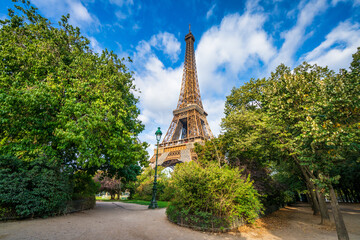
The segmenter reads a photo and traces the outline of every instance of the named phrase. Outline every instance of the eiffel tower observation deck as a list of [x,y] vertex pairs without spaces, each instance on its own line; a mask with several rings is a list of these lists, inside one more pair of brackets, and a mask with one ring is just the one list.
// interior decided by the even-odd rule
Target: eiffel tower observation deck
[[[205,140],[213,138],[213,136],[206,118],[208,114],[205,111],[202,104],[197,74],[194,47],[195,39],[189,27],[189,33],[185,36],[186,48],[184,66],[180,94],[177,107],[173,112],[173,117],[168,130],[162,142],[159,146],[158,165],[166,167],[172,167],[178,163],[183,162],[188,162],[193,160],[197,160],[197,156],[194,150],[194,142],[203,143]],[[156,148],[154,154],[150,160],[151,164],[155,162],[156,155]]]

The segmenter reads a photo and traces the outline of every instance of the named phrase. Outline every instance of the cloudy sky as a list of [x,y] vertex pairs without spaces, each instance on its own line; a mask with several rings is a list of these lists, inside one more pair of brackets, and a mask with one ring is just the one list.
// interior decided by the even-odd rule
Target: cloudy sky
[[[93,50],[99,52],[106,48],[112,50],[122,57],[131,57],[134,61],[127,66],[133,71],[140,98],[141,119],[146,127],[139,139],[154,144],[156,127],[160,126],[165,135],[168,128],[179,96],[184,58],[185,44],[184,37],[188,32],[190,23],[192,32],[196,39],[195,44],[197,67],[201,94],[204,107],[209,114],[208,120],[214,134],[218,135],[221,130],[219,126],[223,113],[225,100],[233,87],[239,87],[250,79],[267,77],[281,62],[292,68],[305,61],[328,67],[336,71],[340,68],[347,68],[351,60],[351,56],[360,44],[360,0],[265,0],[261,1],[253,0],[184,0],[180,1],[160,0],[32,0],[31,2],[38,8],[41,14],[56,24],[62,15],[70,13],[72,24],[80,27],[83,34],[90,39]],[[12,6],[11,0],[0,0],[0,18],[6,18],[7,8]],[[148,150],[153,150],[153,144]]]

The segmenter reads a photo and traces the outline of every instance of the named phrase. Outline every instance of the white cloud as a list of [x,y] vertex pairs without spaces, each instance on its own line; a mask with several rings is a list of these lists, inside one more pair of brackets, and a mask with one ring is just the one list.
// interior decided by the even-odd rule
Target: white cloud
[[146,124],[147,130],[150,130],[159,124],[163,129],[168,127],[172,118],[172,112],[176,107],[180,91],[182,71],[182,66],[175,68],[166,67],[154,53],[154,49],[160,49],[171,58],[173,58],[176,51],[169,49],[167,45],[172,45],[179,47],[175,43],[177,41],[172,34],[166,33],[162,33],[155,35],[148,41],[140,41],[136,47],[136,52],[133,57],[135,69],[135,83],[137,88],[141,91],[140,96],[140,106],[142,110],[139,119],[143,121]]
[[213,15],[215,7],[216,7],[216,4],[213,4],[209,10],[207,11],[206,15],[206,19],[208,19]]
[[130,6],[128,5],[132,5],[134,4],[133,0],[110,0],[110,3],[113,4],[114,4],[121,7],[125,5]]
[[125,14],[123,11],[119,10],[115,12],[115,16],[116,16],[118,20],[123,20],[127,18],[128,16],[128,14]]
[[208,114],[208,115],[207,119],[211,130],[214,135],[214,136],[218,136],[220,132],[220,127],[221,119],[224,117],[225,99],[218,99],[214,98],[214,99],[207,98],[203,100],[204,109]]
[[176,106],[180,91],[182,68],[180,67],[175,69],[169,68],[165,68],[163,64],[153,53],[146,61],[142,70],[135,72],[136,86],[141,90],[140,96],[141,106],[145,110],[141,113],[145,116],[141,117],[145,120],[156,119],[161,124],[170,124],[170,120],[168,116],[172,116],[171,112],[176,108]]
[[95,15],[90,14],[86,7],[84,6],[80,0],[65,0],[61,1],[55,0],[32,0],[32,3],[44,13],[46,17],[51,18],[55,18],[59,19],[61,15],[65,15],[69,13],[70,17],[69,23],[76,26],[83,28],[92,27],[90,28],[96,27],[100,25],[99,21]]
[[259,3],[260,0],[248,0],[246,3],[246,11],[250,13],[252,12],[259,11],[263,11],[264,9]]
[[325,0],[312,0],[305,4],[303,0],[299,5],[300,12],[298,15],[296,24],[293,28],[288,31],[283,33],[283,36],[285,40],[279,52],[268,67],[268,72],[273,71],[278,65],[282,63],[292,66],[294,61],[293,57],[295,53],[302,44],[307,37],[306,34],[306,29],[313,21],[316,15],[323,11],[327,9],[327,4]]
[[135,23],[132,28],[135,32],[139,30],[141,28],[139,24]]
[[77,20],[82,21],[90,22],[92,21],[92,17],[91,17],[89,12],[87,10],[82,4],[81,2],[69,1],[68,2],[70,9],[70,15],[74,15]]
[[88,37],[88,38],[90,41],[90,45],[93,51],[97,53],[101,54],[103,49],[102,48],[100,45],[100,43],[93,37]]
[[[196,57],[199,81],[205,110],[209,114],[207,118],[212,132],[216,137],[220,132],[220,124],[224,109],[225,99],[224,95],[232,88],[240,73],[259,62],[266,64],[276,52],[268,35],[262,28],[266,18],[262,15],[247,12],[242,15],[234,14],[224,17],[220,25],[211,28],[200,37],[196,52]],[[167,33],[160,33],[151,37],[150,41],[139,41],[134,58],[136,86],[140,89],[140,107],[142,111],[139,118],[147,126],[142,139],[148,137],[150,143],[154,143],[154,137],[149,132],[155,131],[157,126],[161,127],[165,135],[173,116],[172,112],[176,107],[179,95],[182,76],[182,66],[175,68],[166,67],[155,54],[154,49],[160,50],[173,60],[178,58],[180,51],[180,44],[173,34]],[[253,6],[250,10],[254,10],[257,6]]]
[[[297,61],[294,57],[299,48],[310,35],[315,33],[306,31],[317,15],[328,8],[327,0],[317,0],[301,1],[294,13],[296,24],[283,34],[284,42],[279,50],[275,49],[271,35],[264,30],[264,25],[267,19],[266,14],[258,1],[249,0],[246,4],[246,11],[241,15],[237,13],[225,16],[219,25],[214,25],[201,36],[197,36],[193,33],[197,39],[196,55],[197,69],[202,98],[205,111],[209,114],[207,118],[212,131],[216,137],[221,132],[220,124],[224,109],[225,101],[225,96],[229,94],[232,87],[239,85],[242,74],[249,74],[249,69],[254,69],[251,73],[253,77],[264,77],[278,65],[283,62],[289,66]],[[139,118],[146,124],[146,129],[142,135],[144,140],[155,144],[154,133],[159,125],[165,135],[173,116],[172,112],[176,107],[180,90],[182,70],[182,66],[174,68],[165,66],[156,54],[155,50],[159,50],[173,61],[178,59],[180,51],[180,43],[172,33],[160,33],[153,36],[147,41],[140,41],[136,48],[136,53],[134,57],[136,86],[141,89],[140,102],[141,114]],[[328,34],[325,41],[315,49],[302,58],[308,61],[325,63],[330,66],[348,66],[351,55],[359,44],[359,26],[343,23]],[[216,6],[212,5],[207,14],[210,18]]]
[[225,16],[219,26],[214,26],[204,33],[199,42],[196,53],[196,57],[199,76],[200,88],[205,90],[204,92],[211,92],[223,94],[229,90],[233,85],[239,74],[260,61],[266,64],[272,58],[275,53],[275,49],[272,45],[271,39],[263,29],[263,25],[265,20],[265,16],[258,14],[251,14],[247,12],[242,15],[236,14]]
[[[150,131],[149,130],[146,134],[145,131],[139,135],[139,138],[142,142],[153,143],[148,145],[150,146],[147,149],[148,155],[149,153],[149,158],[151,158],[153,156],[155,147],[156,147],[156,143],[155,134],[156,128],[154,132]],[[161,140],[163,139],[165,132],[164,134],[164,129],[162,129],[163,135]]]
[[176,39],[174,35],[167,32],[163,32],[153,36],[152,37],[150,41],[150,45],[162,51],[170,57],[173,62],[177,62],[179,54],[181,50],[180,47],[180,42]]
[[335,28],[326,36],[324,41],[317,47],[313,50],[305,55],[302,59],[303,60],[313,64],[315,63],[321,66],[328,66],[330,69],[337,70],[340,68],[348,68],[350,63],[352,60],[352,56],[356,51],[358,46],[360,46],[360,24],[352,24],[347,21],[341,23]]
[[[233,87],[240,73],[245,71],[250,67],[262,63],[267,64],[276,52],[268,35],[263,29],[263,25],[266,19],[264,15],[247,12],[242,15],[234,14],[225,16],[220,25],[212,27],[201,36],[196,51],[196,57],[199,81],[204,108],[209,114],[207,118],[212,132],[216,137],[220,132],[220,124],[224,109],[225,99],[224,95]],[[182,76],[182,66],[175,68],[166,67],[155,54],[154,49],[160,50],[172,60],[177,60],[180,52],[180,44],[173,34],[167,33],[160,33],[151,37],[150,41],[140,41],[136,48],[136,53],[134,58],[136,86],[140,89],[140,102],[141,114],[139,118],[146,126],[142,139],[148,138],[150,143],[155,143],[153,133],[159,125],[165,135],[173,116],[172,112],[176,107],[179,95]],[[258,9],[255,5],[251,5],[249,12]]]
[[[118,6],[116,7],[115,8],[115,15],[117,18],[117,19],[121,21],[129,18],[133,13],[133,9],[132,9],[134,4],[133,0],[110,0],[110,3]],[[138,6],[140,6],[139,4]]]
[[[161,61],[150,51],[146,53],[149,58],[135,57],[134,63],[140,59],[145,62],[136,63],[140,65],[138,69],[135,73],[135,84],[140,90],[140,102],[141,114],[139,118],[146,126],[144,133],[139,136],[141,140],[152,144],[148,150],[150,157],[152,156],[155,142],[155,137],[153,133],[160,126],[164,137],[169,126],[173,116],[172,111],[176,108],[180,90],[182,70],[182,66],[174,69],[165,67]],[[142,54],[148,50],[147,48],[139,53]],[[141,43],[141,46],[147,47],[147,44]]]

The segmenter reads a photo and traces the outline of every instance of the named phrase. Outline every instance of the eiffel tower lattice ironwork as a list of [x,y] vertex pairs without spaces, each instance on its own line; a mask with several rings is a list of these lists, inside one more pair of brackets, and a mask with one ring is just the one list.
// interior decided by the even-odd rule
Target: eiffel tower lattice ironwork
[[[169,128],[162,142],[159,146],[158,165],[166,167],[171,167],[180,162],[187,162],[198,159],[194,149],[194,143],[196,142],[203,143],[205,140],[213,138],[213,136],[206,118],[208,114],[204,110],[201,99],[196,67],[194,47],[195,38],[191,32],[189,25],[189,33],[185,36],[186,48],[184,65],[182,81],[179,99],[177,107],[173,112],[174,117],[173,118]],[[154,156],[150,160],[150,162],[154,163],[156,157],[154,152]]]

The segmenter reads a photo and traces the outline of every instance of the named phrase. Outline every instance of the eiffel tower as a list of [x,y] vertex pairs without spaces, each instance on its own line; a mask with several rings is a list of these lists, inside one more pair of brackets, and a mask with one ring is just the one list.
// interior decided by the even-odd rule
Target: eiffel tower
[[[173,112],[174,116],[172,120],[169,128],[162,142],[159,146],[158,165],[165,167],[172,167],[181,162],[188,162],[193,160],[197,161],[197,156],[194,150],[194,143],[203,143],[205,140],[213,138],[213,136],[206,118],[207,114],[203,107],[201,99],[196,67],[194,47],[195,38],[194,38],[189,25],[189,33],[185,36],[186,48],[182,82],[177,108]],[[155,162],[156,154],[156,148],[153,156],[150,160],[151,164]]]

